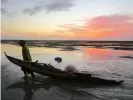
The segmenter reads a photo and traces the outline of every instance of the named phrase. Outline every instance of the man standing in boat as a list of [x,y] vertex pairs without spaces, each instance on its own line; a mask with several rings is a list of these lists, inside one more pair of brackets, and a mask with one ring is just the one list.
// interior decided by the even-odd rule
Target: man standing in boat
[[[22,48],[22,52],[23,60],[26,61],[30,61],[28,62],[32,61],[29,49],[28,48],[26,45],[26,42],[24,40],[20,40],[18,43]],[[32,77],[35,78],[34,74],[30,69],[22,67],[23,68],[21,68],[24,73],[24,75],[25,77],[23,78],[27,78],[27,74],[31,74]],[[29,63],[29,65],[30,65],[30,64]]]

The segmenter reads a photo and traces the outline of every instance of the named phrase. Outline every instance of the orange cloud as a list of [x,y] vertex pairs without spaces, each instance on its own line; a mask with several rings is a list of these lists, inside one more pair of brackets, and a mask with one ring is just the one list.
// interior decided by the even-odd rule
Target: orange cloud
[[65,29],[66,27],[69,31],[74,33],[75,35],[76,33],[77,38],[90,39],[104,39],[111,40],[109,39],[114,40],[112,39],[116,40],[118,39],[122,40],[124,39],[126,40],[131,39],[129,40],[133,39],[133,16],[131,15],[111,15],[107,16],[101,16],[94,18],[91,20],[85,20],[85,24],[82,26],[78,26],[74,25],[68,26],[66,24]]

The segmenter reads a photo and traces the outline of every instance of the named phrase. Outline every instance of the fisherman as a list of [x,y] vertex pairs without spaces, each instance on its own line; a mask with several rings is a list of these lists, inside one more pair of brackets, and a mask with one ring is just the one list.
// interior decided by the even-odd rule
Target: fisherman
[[[28,48],[26,45],[26,42],[24,40],[20,40],[18,43],[22,48],[22,52],[23,60],[26,61],[30,61],[28,62],[32,61],[29,49]],[[35,78],[34,74],[30,69],[23,67],[21,69],[24,73],[24,78],[27,78],[27,74],[31,74],[32,77]],[[31,65],[30,63],[29,65]]]

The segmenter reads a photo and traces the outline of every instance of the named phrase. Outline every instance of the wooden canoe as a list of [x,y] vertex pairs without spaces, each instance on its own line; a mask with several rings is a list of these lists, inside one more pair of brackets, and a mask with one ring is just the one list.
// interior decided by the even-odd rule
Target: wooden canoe
[[[123,80],[119,81],[113,80],[109,80],[96,77],[92,77],[91,74],[77,73],[69,74],[66,72],[65,71],[61,71],[60,69],[55,68],[51,65],[44,64],[35,62],[31,62],[27,62],[13,57],[9,56],[5,53],[5,55],[9,61],[15,64],[20,67],[24,67],[29,69],[34,72],[40,74],[51,77],[52,78],[62,80],[74,81],[87,82],[94,84],[112,85],[119,85],[125,81]],[[30,67],[29,64],[29,63],[30,63]]]

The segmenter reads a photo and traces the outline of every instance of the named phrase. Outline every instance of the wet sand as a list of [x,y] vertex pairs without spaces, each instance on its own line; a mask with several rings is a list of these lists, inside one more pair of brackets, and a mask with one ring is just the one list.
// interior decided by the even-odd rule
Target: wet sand
[[[2,47],[1,69],[1,80],[2,84],[1,91],[2,100],[132,100],[133,96],[133,64],[133,60],[131,59],[120,58],[120,56],[122,56],[133,55],[133,53],[130,51],[116,50],[92,48],[82,47],[78,47],[79,50],[73,51],[59,51],[62,49],[58,48],[54,48],[34,47],[30,48],[31,53],[32,55],[33,61],[39,60],[39,62],[43,62],[50,63],[56,67],[63,69],[64,69],[64,67],[70,64],[73,64],[78,70],[87,72],[91,73],[95,76],[102,77],[109,79],[114,79],[118,80],[120,79],[124,79],[124,83],[120,86],[91,86],[87,84],[82,83],[82,84],[78,83],[66,82],[59,81],[36,74],[36,80],[32,81],[30,76],[29,82],[20,77],[23,77],[23,73],[19,67],[9,62],[5,57],[3,53],[3,52],[7,52],[10,56],[14,56],[18,58],[22,59],[21,54],[21,48],[17,46],[4,44]],[[63,58],[63,62],[61,64],[57,64],[53,59],[58,56],[59,56]]]

